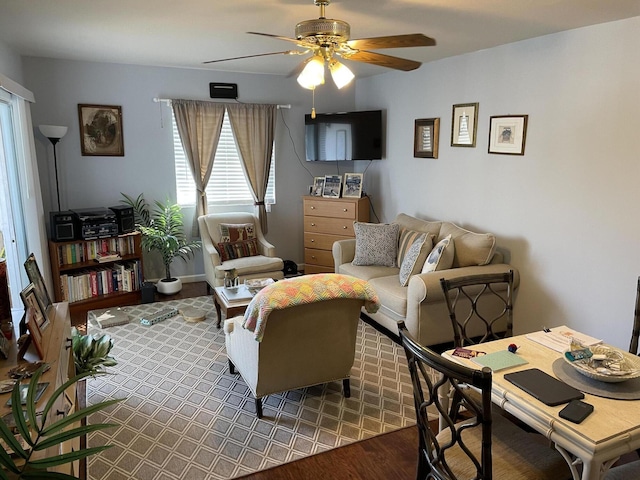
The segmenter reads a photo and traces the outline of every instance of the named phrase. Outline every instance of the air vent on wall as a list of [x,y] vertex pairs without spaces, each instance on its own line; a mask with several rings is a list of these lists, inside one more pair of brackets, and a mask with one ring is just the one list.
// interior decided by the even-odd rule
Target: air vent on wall
[[238,91],[237,84],[223,83],[215,83],[211,82],[210,85],[210,98],[225,98],[238,99]]

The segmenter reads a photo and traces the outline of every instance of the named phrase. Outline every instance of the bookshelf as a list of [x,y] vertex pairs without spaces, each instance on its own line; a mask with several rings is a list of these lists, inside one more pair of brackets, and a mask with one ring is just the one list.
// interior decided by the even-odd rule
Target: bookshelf
[[[55,302],[68,302],[72,320],[86,320],[86,313],[90,310],[136,304],[141,300],[140,286],[143,280],[143,266],[141,244],[141,236],[139,231],[112,237],[92,240],[49,241],[49,247]],[[106,251],[116,251],[120,253],[121,259],[101,263],[96,260],[97,253]]]

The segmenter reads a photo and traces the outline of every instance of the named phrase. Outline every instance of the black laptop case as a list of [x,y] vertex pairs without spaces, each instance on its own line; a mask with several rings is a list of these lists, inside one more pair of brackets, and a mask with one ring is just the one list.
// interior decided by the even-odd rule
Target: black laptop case
[[563,382],[536,368],[532,368],[516,372],[505,374],[504,378],[547,405],[554,406],[564,404],[576,399],[583,399],[584,395],[581,391]]

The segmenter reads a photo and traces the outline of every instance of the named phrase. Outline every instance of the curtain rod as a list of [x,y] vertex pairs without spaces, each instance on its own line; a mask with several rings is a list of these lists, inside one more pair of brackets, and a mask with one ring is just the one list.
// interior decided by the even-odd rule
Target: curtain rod
[[[171,99],[162,98],[154,97],[153,100],[156,103],[165,103],[170,106],[172,101]],[[277,109],[291,109],[291,104],[284,104],[282,105],[276,105]]]

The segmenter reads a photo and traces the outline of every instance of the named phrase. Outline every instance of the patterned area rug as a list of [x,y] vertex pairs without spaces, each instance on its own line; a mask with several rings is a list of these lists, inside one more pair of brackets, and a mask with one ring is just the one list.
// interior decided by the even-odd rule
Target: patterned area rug
[[[111,374],[87,381],[87,404],[114,398],[126,398],[109,410],[91,416],[88,423],[117,423],[118,427],[89,435],[89,447],[108,444],[114,446],[88,460],[89,480],[137,479],[142,480],[207,480],[230,479],[401,428],[415,423],[410,377],[402,348],[361,320],[359,327],[355,361],[351,374],[351,398],[343,398],[341,381],[267,396],[263,401],[264,419],[256,418],[254,399],[240,376],[229,374],[222,329],[215,328],[216,313],[210,296],[127,307],[132,323],[102,330],[95,325],[89,325],[89,334],[107,333],[115,340],[112,352],[119,364],[108,369]],[[138,318],[169,306],[197,308],[208,312],[206,320],[200,323],[186,323],[180,315],[151,326],[140,325]]]

